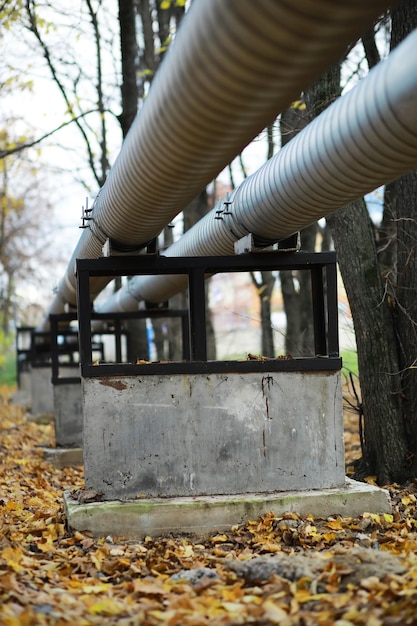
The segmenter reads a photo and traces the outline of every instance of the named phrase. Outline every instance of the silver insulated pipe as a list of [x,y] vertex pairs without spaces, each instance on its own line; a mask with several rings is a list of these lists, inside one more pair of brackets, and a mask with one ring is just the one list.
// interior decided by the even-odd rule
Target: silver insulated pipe
[[[106,182],[94,203],[89,228],[85,229],[73,254],[48,313],[62,313],[67,305],[76,305],[75,258],[99,258],[104,240],[111,240],[113,254],[136,253],[160,232],[251,140],[332,63],[343,55],[349,43],[357,39],[388,4],[387,0],[275,0],[194,0],[154,81],[150,93],[132,126]],[[93,297],[103,289],[103,279],[95,278],[92,282]]]
[[[354,88],[335,102],[254,174],[246,179],[235,191],[227,203],[221,202],[208,214],[165,252],[166,256],[230,255],[234,253],[234,242],[251,232],[257,242],[263,245],[283,239],[363,195],[411,170],[417,166],[417,30],[410,36]],[[136,309],[140,300],[155,302],[164,301],[187,285],[185,276],[165,276],[145,277],[137,276],[100,306],[100,311],[126,311]]]

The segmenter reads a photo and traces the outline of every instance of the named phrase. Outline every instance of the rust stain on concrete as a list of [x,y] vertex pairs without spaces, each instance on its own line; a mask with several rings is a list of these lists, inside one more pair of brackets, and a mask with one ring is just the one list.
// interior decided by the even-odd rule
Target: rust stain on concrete
[[115,380],[107,378],[103,378],[99,381],[102,385],[111,387],[117,390],[123,390],[127,388],[127,386],[123,381],[119,380]]

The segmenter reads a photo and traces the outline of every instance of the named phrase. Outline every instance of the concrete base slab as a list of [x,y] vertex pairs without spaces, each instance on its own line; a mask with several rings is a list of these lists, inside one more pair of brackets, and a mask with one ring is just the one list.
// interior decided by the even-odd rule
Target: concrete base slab
[[83,465],[83,452],[82,448],[62,448],[58,447],[56,448],[44,448],[44,459],[53,465],[57,468],[71,467],[74,466]]
[[268,512],[272,512],[279,516],[287,512],[295,512],[300,515],[312,514],[319,518],[326,518],[331,515],[356,516],[365,512],[378,513],[390,513],[392,509],[388,491],[366,484],[347,479],[344,487],[331,489],[253,494],[212,496],[141,499],[128,501],[114,501],[79,503],[66,491],[64,495],[65,511],[69,528],[80,531],[90,531],[95,536],[115,536],[138,539],[148,536],[162,536],[169,533],[178,534],[190,534],[201,537],[256,519]]

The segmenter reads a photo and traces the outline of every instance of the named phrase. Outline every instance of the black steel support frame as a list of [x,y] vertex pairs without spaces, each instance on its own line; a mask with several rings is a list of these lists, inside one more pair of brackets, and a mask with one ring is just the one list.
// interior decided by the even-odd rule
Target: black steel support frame
[[[98,313],[91,311],[91,321],[110,321],[114,323],[114,330],[104,330],[92,331],[90,337],[94,334],[99,335],[111,335],[115,337],[115,352],[116,360],[119,364],[122,359],[122,347],[121,340],[123,335],[127,334],[122,327],[122,322],[128,319],[161,318],[181,318],[183,359],[190,359],[190,350],[188,328],[188,311],[183,309],[151,308],[152,309],[130,312]],[[80,377],[63,376],[59,359],[60,352],[58,342],[58,336],[72,337],[76,338],[76,349],[79,353],[79,335],[78,330],[60,329],[60,325],[77,320],[77,312],[54,314],[49,315],[50,326],[52,373],[52,385],[80,383]],[[102,345],[94,344],[91,340],[91,352],[101,352],[104,360],[104,350]]]
[[[52,385],[69,384],[80,384],[80,376],[66,376],[62,374],[66,370],[59,358],[61,353],[58,342],[58,336],[64,336],[66,343],[68,338],[74,338],[73,352],[79,352],[79,347],[78,330],[74,330],[69,327],[69,323],[77,319],[76,311],[67,313],[55,314],[49,315],[50,327],[50,351],[51,355],[52,381]],[[72,354],[69,365],[75,366],[79,365],[79,359],[75,361]],[[97,346],[93,346],[95,351]]]
[[[76,263],[81,375],[85,377],[124,376],[137,376],[159,374],[280,371],[337,371],[342,367],[339,355],[336,253],[332,251],[320,253],[300,252],[278,252],[253,253],[234,256],[206,257],[167,257],[157,254],[105,257],[97,259],[77,259]],[[213,274],[263,270],[310,270],[311,277],[315,347],[315,357],[282,358],[275,359],[238,361],[207,361],[205,314],[205,278]],[[184,275],[188,276],[189,296],[189,333],[191,350],[190,359],[180,362],[139,364],[125,363],[92,365],[90,277],[108,276],[163,275]]]
[[30,362],[32,368],[43,367],[51,365],[50,336],[49,331],[38,331],[34,329],[31,334],[31,339]]
[[[33,329],[31,335],[31,348],[29,358],[29,362],[32,368],[43,368],[51,371],[51,382],[54,384],[64,384],[64,382],[80,382],[80,377],[68,376],[62,376],[63,369],[72,366],[78,366],[79,359],[74,359],[75,353],[79,354],[78,339],[78,332],[72,330],[68,328],[65,330],[57,328],[60,321],[68,322],[76,318],[76,312],[50,316],[52,318],[50,331],[37,331]],[[64,336],[64,344],[58,344],[58,335]],[[62,363],[60,357],[66,356],[70,359],[66,362]],[[72,342],[68,341],[69,338],[75,338]]]

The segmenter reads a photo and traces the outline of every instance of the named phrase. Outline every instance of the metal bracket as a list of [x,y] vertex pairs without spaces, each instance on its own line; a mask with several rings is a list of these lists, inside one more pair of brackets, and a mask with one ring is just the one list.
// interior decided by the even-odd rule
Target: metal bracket
[[82,206],[82,216],[81,214],[82,225],[78,228],[84,229],[89,227],[89,224],[84,223],[87,222],[93,219],[91,215],[91,214],[93,210],[92,208],[88,208],[88,198],[87,196],[85,206],[86,207]]
[[[271,243],[271,245],[257,245],[256,236],[251,233],[244,236],[234,243],[234,250],[236,255],[258,252],[271,252],[275,244]],[[300,234],[297,232],[289,237],[278,242],[277,247],[277,251],[282,252],[299,252],[301,248]]]
[[300,233],[298,232],[292,235],[288,238],[282,240],[278,242],[278,250],[288,252],[298,252],[301,248],[301,244]]
[[254,237],[252,233],[249,233],[238,240],[234,244],[234,250],[236,255],[246,254],[256,252],[270,252],[273,250],[273,246],[261,247],[255,245]]
[[102,247],[102,252],[104,257],[110,257],[111,255],[111,244],[110,239],[106,239],[106,240]]

